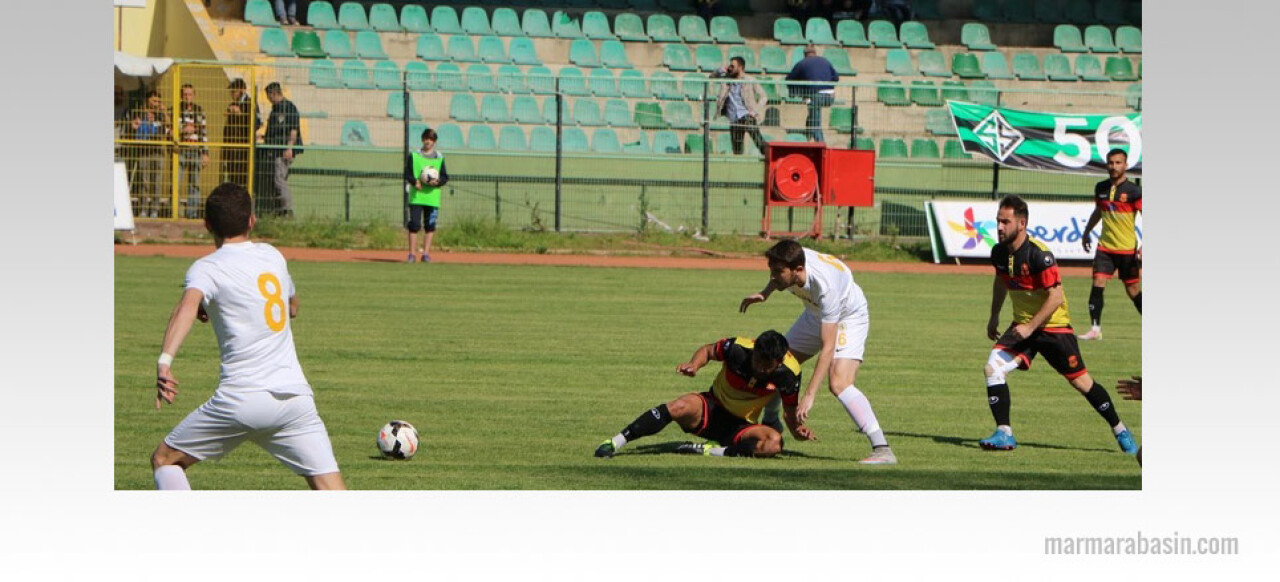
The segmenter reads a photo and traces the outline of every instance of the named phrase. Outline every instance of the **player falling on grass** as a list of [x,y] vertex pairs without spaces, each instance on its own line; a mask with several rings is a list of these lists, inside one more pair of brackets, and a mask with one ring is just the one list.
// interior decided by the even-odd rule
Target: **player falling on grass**
[[242,186],[227,182],[214,189],[205,203],[205,225],[215,239],[216,251],[196,261],[186,272],[185,289],[169,320],[157,366],[156,409],[164,402],[172,404],[179,389],[170,365],[196,319],[211,322],[220,347],[221,371],[218,388],[209,400],[184,418],[161,443],[150,457],[157,489],[191,489],[184,470],[202,460],[221,457],[246,440],[257,443],[316,489],[345,489],[324,423],[316,411],[313,394],[297,359],[289,320],[297,315],[298,302],[284,257],[271,245],[249,241],[249,234],[255,223],[250,196]]
[[1081,241],[1083,249],[1088,252],[1092,244],[1090,232],[1101,220],[1103,226],[1093,264],[1093,281],[1088,304],[1091,321],[1090,331],[1078,337],[1084,340],[1102,339],[1101,324],[1105,288],[1108,280],[1118,273],[1125,286],[1126,293],[1141,314],[1141,274],[1142,250],[1136,232],[1136,218],[1143,208],[1141,187],[1128,180],[1125,174],[1127,167],[1127,153],[1121,149],[1111,149],[1106,156],[1109,179],[1097,183],[1094,193],[1096,206],[1088,221]]
[[711,360],[723,362],[722,368],[707,392],[687,394],[644,412],[618,434],[600,444],[594,453],[596,457],[610,458],[627,443],[659,432],[674,420],[685,432],[719,443],[720,447],[690,443],[680,447],[679,451],[716,456],[771,457],[782,451],[782,437],[775,429],[759,424],[762,409],[775,394],[780,394],[785,405],[787,425],[795,438],[806,441],[814,438],[810,429],[795,419],[795,407],[800,381],[800,365],[789,353],[786,338],[770,329],[754,340],[741,337],[724,339],[699,347],[688,362],[678,365],[676,371],[691,378]]
[[[1120,419],[1105,388],[1092,379],[1086,368],[1070,323],[1067,303],[1056,262],[1051,252],[1041,243],[1028,237],[1026,230],[1029,213],[1026,203],[1019,197],[1011,195],[1001,199],[997,216],[998,243],[992,249],[991,260],[996,272],[993,282],[991,309],[987,332],[989,338],[996,341],[985,368],[989,405],[997,426],[993,435],[978,442],[986,450],[1013,450],[1017,445],[1010,423],[1010,394],[1005,375],[1016,369],[1028,369],[1033,358],[1038,354],[1084,396],[1092,407],[1108,422],[1121,449],[1130,455],[1138,450],[1132,436]],[[999,334],[999,318],[1006,296],[1011,297],[1014,321],[1003,335]]]
[[[854,281],[850,268],[837,258],[805,248],[793,240],[782,240],[766,251],[771,279],[760,293],[747,296],[740,302],[740,312],[745,312],[750,305],[766,301],[775,290],[788,290],[805,304],[805,309],[785,335],[793,353],[801,364],[813,356],[818,356],[813,375],[797,405],[796,414],[801,425],[806,422],[822,380],[827,378],[830,391],[841,403],[859,431],[866,435],[872,447],[872,454],[858,462],[865,464],[896,464],[896,457],[889,446],[868,399],[854,384],[858,369],[862,361],[869,324],[868,304],[862,290]],[[771,403],[766,424],[776,424],[776,403]]]

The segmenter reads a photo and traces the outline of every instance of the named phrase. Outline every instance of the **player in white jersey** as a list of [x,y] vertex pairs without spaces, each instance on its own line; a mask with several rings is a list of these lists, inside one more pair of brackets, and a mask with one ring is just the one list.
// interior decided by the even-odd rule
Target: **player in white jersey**
[[186,273],[185,289],[169,321],[157,367],[157,410],[163,402],[173,403],[178,383],[171,370],[173,359],[196,319],[211,322],[221,349],[220,384],[212,397],[175,427],[152,454],[151,460],[157,489],[190,489],[185,470],[199,461],[224,456],[246,440],[256,442],[316,489],[345,489],[324,423],[317,413],[312,392],[296,356],[289,320],[297,315],[298,301],[284,257],[271,245],[249,241],[249,234],[255,223],[250,196],[242,186],[226,182],[213,190],[206,203],[205,225],[214,238],[217,251],[196,261]]
[[[788,290],[804,303],[805,310],[797,319],[786,335],[792,353],[802,363],[814,356],[818,356],[814,370],[796,408],[797,419],[802,425],[806,420],[823,378],[827,378],[830,391],[841,403],[859,430],[867,436],[872,446],[871,455],[859,461],[863,464],[896,464],[896,457],[889,446],[868,399],[854,384],[857,371],[862,361],[869,324],[868,306],[862,289],[854,282],[850,268],[837,258],[805,248],[793,240],[782,240],[765,252],[770,272],[770,281],[761,292],[745,297],[740,304],[740,312],[745,312],[750,305],[763,302],[776,290]],[[774,401],[766,413],[775,424],[778,403]]]

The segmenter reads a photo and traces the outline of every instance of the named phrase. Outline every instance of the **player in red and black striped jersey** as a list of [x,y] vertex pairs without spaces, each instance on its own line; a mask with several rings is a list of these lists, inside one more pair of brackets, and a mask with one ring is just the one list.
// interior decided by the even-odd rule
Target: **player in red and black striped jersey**
[[1142,210],[1142,196],[1141,187],[1128,180],[1125,174],[1127,167],[1127,153],[1121,149],[1113,149],[1107,153],[1108,179],[1095,185],[1094,198],[1096,206],[1087,223],[1081,240],[1083,249],[1088,253],[1092,243],[1090,232],[1101,220],[1102,228],[1093,265],[1093,283],[1088,304],[1091,320],[1091,330],[1079,337],[1085,340],[1101,339],[1101,317],[1104,301],[1104,292],[1108,279],[1117,274],[1125,285],[1127,295],[1141,314],[1141,272],[1142,252],[1136,229],[1136,219]]
[[[997,426],[992,436],[978,442],[986,450],[1011,450],[1017,447],[1010,422],[1010,397],[1006,374],[1016,369],[1028,369],[1036,354],[1043,354],[1046,361],[1086,398],[1092,407],[1108,422],[1122,450],[1131,454],[1138,450],[1131,434],[1120,420],[1107,391],[1088,374],[1072,329],[1066,300],[1056,262],[1051,252],[1041,243],[1030,238],[1025,231],[1029,215],[1026,203],[1020,197],[1010,195],[1002,199],[997,216],[997,228],[1000,242],[992,248],[991,259],[996,272],[992,290],[991,312],[987,332],[989,338],[996,341],[985,367],[989,405]],[[999,334],[999,318],[1006,296],[1012,298],[1014,322],[1003,334]]]
[[692,446],[686,450],[714,456],[770,457],[782,452],[782,437],[775,429],[759,423],[762,411],[771,398],[780,394],[784,407],[784,418],[793,436],[801,440],[813,439],[812,430],[797,421],[795,412],[800,386],[800,364],[789,352],[786,337],[770,329],[754,340],[745,337],[725,338],[698,348],[689,361],[676,367],[679,373],[692,377],[711,360],[723,362],[722,369],[706,392],[687,394],[646,411],[615,436],[598,446],[595,457],[611,457],[628,442],[658,433],[674,420],[684,431],[720,443],[719,447]]

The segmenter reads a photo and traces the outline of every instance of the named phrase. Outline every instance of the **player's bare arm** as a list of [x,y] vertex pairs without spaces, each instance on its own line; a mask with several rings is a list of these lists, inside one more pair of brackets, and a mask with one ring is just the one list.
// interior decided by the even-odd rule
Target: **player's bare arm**
[[1101,221],[1102,213],[1101,208],[1095,207],[1087,222],[1082,235],[1081,240],[1082,247],[1085,252],[1091,251],[1092,242],[1090,234],[1095,226]]
[[800,422],[797,417],[797,406],[783,406],[783,418],[792,436],[799,440],[817,440],[816,436],[808,426]]
[[1047,297],[1044,303],[1029,322],[1021,324],[1015,325],[1015,334],[1024,339],[1028,337],[1043,325],[1053,313],[1064,301],[1064,294],[1062,286],[1060,284],[1049,288]]
[[289,315],[291,319],[296,318],[298,313],[299,305],[298,296],[294,295],[289,298]]
[[677,371],[686,376],[692,377],[696,376],[697,371],[704,367],[708,362],[714,346],[713,344],[707,344],[700,347],[695,351],[690,360],[677,366]]
[[[202,292],[196,289],[186,289],[171,315],[162,344],[162,354],[175,355],[185,339],[197,317],[203,298]],[[158,410],[161,406],[162,401],[172,404],[176,395],[178,381],[172,376],[171,363],[157,363],[157,395],[155,405]]]
[[836,339],[837,335],[837,323],[822,322],[820,330],[822,348],[820,352],[812,375],[809,382],[800,398],[797,408],[797,419],[802,425],[806,422],[810,411],[813,405],[822,382],[828,378],[834,357]]
[[753,304],[764,302],[777,288],[774,281],[770,279],[766,286],[758,293],[750,295],[744,298],[740,304],[740,313],[745,313],[748,307]]
[[991,308],[987,331],[988,338],[994,341],[998,339],[1000,335],[999,326],[999,318],[1007,293],[1007,289],[998,276],[993,279]]

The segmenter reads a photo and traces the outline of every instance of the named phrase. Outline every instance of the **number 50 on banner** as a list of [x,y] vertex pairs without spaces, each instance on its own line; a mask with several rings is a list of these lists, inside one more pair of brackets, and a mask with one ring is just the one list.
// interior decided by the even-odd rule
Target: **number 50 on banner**
[[[1072,168],[1080,168],[1089,164],[1092,159],[1099,159],[1105,161],[1105,155],[1113,148],[1112,133],[1118,134],[1115,144],[1128,144],[1127,169],[1131,169],[1141,161],[1141,133],[1133,119],[1121,116],[1105,117],[1097,125],[1092,145],[1085,136],[1070,130],[1077,128],[1086,128],[1091,125],[1090,120],[1084,117],[1055,117],[1054,139],[1060,146],[1067,146],[1054,155],[1053,159],[1064,166]],[[1072,147],[1076,153],[1067,153]]]

